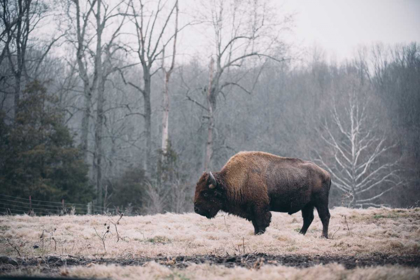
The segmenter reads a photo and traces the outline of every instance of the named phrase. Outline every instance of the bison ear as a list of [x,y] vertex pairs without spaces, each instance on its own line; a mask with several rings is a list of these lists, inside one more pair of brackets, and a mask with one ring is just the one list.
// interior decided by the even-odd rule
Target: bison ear
[[209,181],[209,188],[211,189],[215,189],[213,188],[217,187],[217,182],[213,174],[211,173],[213,172],[209,172],[208,183]]

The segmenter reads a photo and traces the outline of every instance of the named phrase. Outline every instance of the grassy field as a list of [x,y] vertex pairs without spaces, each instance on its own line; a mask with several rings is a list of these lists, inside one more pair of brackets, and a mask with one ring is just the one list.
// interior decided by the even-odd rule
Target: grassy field
[[[390,256],[420,255],[420,208],[410,209],[391,209],[387,208],[360,210],[341,208],[336,208],[331,211],[331,220],[328,240],[320,237],[322,226],[317,216],[305,237],[298,233],[303,221],[299,213],[291,216],[281,213],[273,213],[272,223],[265,234],[260,236],[254,236],[252,224],[243,219],[222,213],[210,220],[193,213],[129,217],[105,216],[63,216],[41,217],[19,216],[0,216],[0,255],[12,257],[31,258],[45,258],[49,256],[68,256],[90,258],[134,259],[148,257],[165,257],[169,260],[177,256],[189,256],[206,255],[225,256],[261,253],[272,255],[337,256],[350,256],[365,258],[379,254]],[[137,279],[139,274],[153,278],[184,279],[203,279],[207,278],[228,279],[246,278],[253,279],[282,278],[287,279],[316,278],[320,275],[326,275],[331,279],[385,279],[390,278],[420,279],[419,269],[396,266],[361,268],[349,270],[338,264],[332,264],[301,268],[264,264],[247,268],[241,267],[230,268],[206,264],[191,264],[186,269],[169,268],[163,264],[150,262],[144,265],[125,267],[109,265],[70,266],[59,269],[56,273],[68,276],[91,277],[122,279]],[[31,273],[42,273],[35,269]],[[11,273],[19,273],[18,269]]]

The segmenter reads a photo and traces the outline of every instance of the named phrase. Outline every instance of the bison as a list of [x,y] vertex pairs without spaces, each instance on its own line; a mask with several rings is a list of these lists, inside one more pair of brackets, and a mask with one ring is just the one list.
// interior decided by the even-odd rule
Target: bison
[[295,158],[282,157],[262,152],[240,152],[229,159],[220,172],[204,172],[197,183],[194,200],[194,208],[195,212],[210,219],[215,217],[219,210],[242,217],[252,222],[256,235],[264,233],[271,221],[271,211],[284,212],[292,214],[302,210],[303,224],[300,233],[305,234],[314,218],[313,210],[316,208],[323,225],[323,236],[328,239],[328,228],[330,216],[328,202],[331,179],[330,174],[315,164],[311,162]]

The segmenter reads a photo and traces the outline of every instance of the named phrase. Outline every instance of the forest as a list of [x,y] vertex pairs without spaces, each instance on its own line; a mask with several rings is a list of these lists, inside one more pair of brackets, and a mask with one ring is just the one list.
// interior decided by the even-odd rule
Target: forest
[[[119,0],[1,0],[0,16],[0,211],[21,214],[33,210],[37,214],[48,214],[54,210],[50,203],[73,205],[75,213],[103,213],[150,214],[170,212],[181,213],[192,211],[195,185],[203,171],[217,171],[238,151],[261,151],[313,161],[333,175],[329,205],[359,208],[387,206],[410,208],[419,206],[420,162],[420,43],[414,42],[389,45],[380,42],[355,48],[352,59],[337,60],[320,47],[303,48],[293,38],[293,14],[272,6],[272,1],[220,0],[188,2],[175,0],[161,1]],[[28,197],[33,200],[27,209]]]

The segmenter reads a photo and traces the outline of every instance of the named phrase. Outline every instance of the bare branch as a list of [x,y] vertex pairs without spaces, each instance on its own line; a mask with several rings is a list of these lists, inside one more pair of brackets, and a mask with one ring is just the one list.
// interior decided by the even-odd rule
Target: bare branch
[[203,109],[207,111],[209,111],[209,109],[195,100],[191,98],[191,97],[187,95],[186,97],[188,98],[186,99],[192,102],[197,105]]

